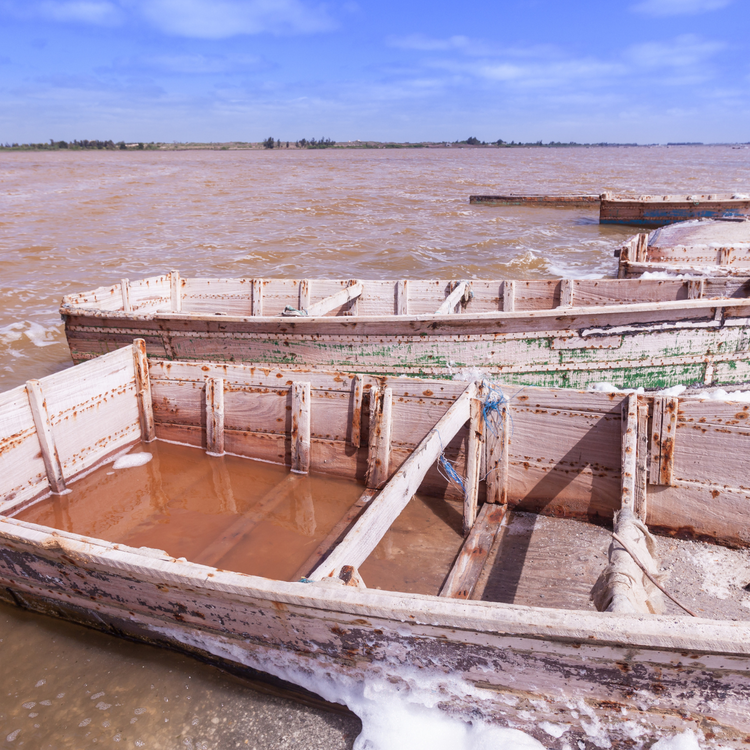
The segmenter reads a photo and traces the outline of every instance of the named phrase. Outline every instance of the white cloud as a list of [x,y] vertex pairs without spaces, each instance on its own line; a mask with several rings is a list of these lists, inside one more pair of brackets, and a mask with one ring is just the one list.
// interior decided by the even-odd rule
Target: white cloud
[[331,30],[336,25],[323,7],[309,7],[299,0],[147,0],[140,3],[139,12],[154,25],[166,33],[192,38],[217,39],[246,34],[273,33],[305,34]]
[[642,0],[631,7],[632,11],[652,16],[692,15],[717,10],[728,6],[733,0]]
[[626,56],[631,62],[640,67],[649,68],[693,68],[702,65],[718,52],[726,47],[725,43],[704,40],[691,33],[666,42],[649,42],[631,46],[627,51]]
[[51,0],[47,0],[39,5],[38,14],[42,17],[52,21],[73,22],[80,22],[98,25],[112,26],[121,22],[123,15],[120,9],[113,3],[100,0],[71,0],[67,2],[59,2]]
[[470,47],[471,43],[467,37],[458,35],[445,39],[436,39],[428,37],[422,34],[412,34],[401,37],[389,37],[386,42],[390,46],[405,49],[421,51],[437,51],[460,50],[466,51]]

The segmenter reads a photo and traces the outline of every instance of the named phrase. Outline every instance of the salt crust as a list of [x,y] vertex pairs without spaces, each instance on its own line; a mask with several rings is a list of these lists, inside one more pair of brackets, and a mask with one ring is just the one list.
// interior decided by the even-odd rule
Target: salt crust
[[152,453],[142,452],[141,453],[129,454],[120,457],[113,463],[112,468],[116,470],[136,467],[144,465],[152,460]]

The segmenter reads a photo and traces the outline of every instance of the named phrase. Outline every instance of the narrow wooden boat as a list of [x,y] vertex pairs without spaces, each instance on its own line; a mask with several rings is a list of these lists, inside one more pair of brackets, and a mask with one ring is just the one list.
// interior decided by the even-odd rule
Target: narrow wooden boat
[[598,207],[600,200],[600,195],[519,195],[510,194],[506,195],[470,195],[470,204],[474,205],[497,206],[516,206],[550,208],[583,208]]
[[612,224],[631,225],[655,228],[674,223],[694,219],[707,218],[740,217],[750,215],[750,195],[739,194],[729,195],[692,195],[686,196],[666,195],[620,196],[609,193],[603,193],[600,200],[600,224]]
[[710,219],[682,222],[658,229],[649,234],[642,233],[630,238],[619,252],[618,278],[634,278],[648,272],[719,276],[742,276],[750,273],[750,220],[741,218],[733,220],[714,220]]
[[73,360],[78,363],[144,338],[149,356],[172,359],[255,363],[269,367],[293,365],[369,373],[448,377],[476,368],[505,381],[544,386],[583,387],[606,380],[622,387],[662,388],[677,385],[718,385],[750,381],[750,350],[747,345],[750,308],[746,279],[706,279],[699,283],[677,279],[625,280],[560,280],[382,281],[184,278],[176,273],[118,284],[63,298],[61,310]]
[[[483,720],[525,731],[552,748],[587,746],[594,732],[599,747],[641,747],[657,736],[690,730],[725,747],[743,748],[750,733],[750,611],[747,606],[750,489],[743,469],[750,458],[750,404],[656,395],[597,393],[496,385],[148,359],[141,340],[134,345],[0,395],[0,599],[111,632],[180,649],[237,668],[255,668],[308,686],[324,674],[327,695],[335,697],[335,685],[382,679],[408,696],[427,684],[431,705],[469,721]],[[320,472],[361,484],[337,518],[331,488],[316,491],[312,483]],[[153,459],[139,468],[120,469],[111,461],[127,450]],[[275,486],[242,473],[249,464],[281,472]],[[702,583],[698,558],[711,557],[711,586]],[[722,561],[730,575],[720,590]],[[672,580],[663,580],[664,566],[673,568]]]

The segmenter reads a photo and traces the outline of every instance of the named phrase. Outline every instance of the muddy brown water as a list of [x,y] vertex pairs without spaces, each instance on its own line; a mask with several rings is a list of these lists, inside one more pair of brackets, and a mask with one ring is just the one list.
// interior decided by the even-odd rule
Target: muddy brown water
[[[614,274],[614,250],[636,230],[598,226],[596,210],[469,206],[469,194],[518,193],[750,193],[750,150],[716,146],[683,148],[473,149],[270,152],[212,151],[145,153],[96,152],[14,153],[0,156],[0,391],[71,365],[57,310],[63,294],[176,269],[188,276],[395,278],[534,278]],[[0,605],[0,748],[112,748],[351,747],[358,723],[259,694],[232,677],[180,655],[133,644]],[[395,527],[366,565],[388,585],[398,578],[405,532]],[[190,497],[157,511],[146,524],[130,530],[149,545],[165,548],[163,512],[175,513],[192,525]],[[308,499],[292,497],[278,516],[287,518],[284,534],[299,534],[311,525]],[[451,514],[416,503],[402,523],[440,523],[447,538],[454,532]],[[312,502],[318,533],[338,510],[321,511]],[[339,487],[342,508],[357,494],[358,487]],[[123,506],[124,524],[136,521]]]

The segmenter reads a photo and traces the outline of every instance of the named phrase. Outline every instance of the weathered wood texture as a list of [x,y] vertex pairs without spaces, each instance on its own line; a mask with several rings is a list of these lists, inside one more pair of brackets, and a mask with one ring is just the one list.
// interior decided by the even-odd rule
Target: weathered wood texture
[[514,195],[470,195],[470,204],[474,205],[495,206],[516,206],[550,208],[597,208],[600,201],[600,195]]
[[599,205],[600,211],[599,218],[600,224],[616,224],[640,226],[654,228],[692,219],[719,218],[729,215],[736,216],[750,216],[750,200],[746,197],[734,197],[730,195],[652,196],[624,197],[604,193],[601,197]]

